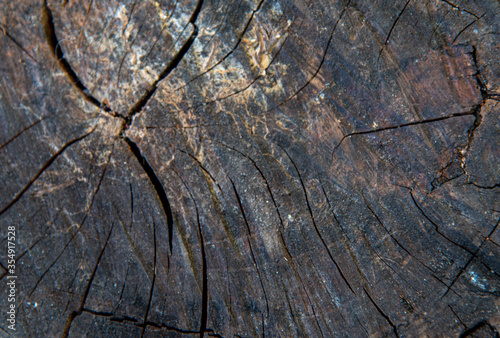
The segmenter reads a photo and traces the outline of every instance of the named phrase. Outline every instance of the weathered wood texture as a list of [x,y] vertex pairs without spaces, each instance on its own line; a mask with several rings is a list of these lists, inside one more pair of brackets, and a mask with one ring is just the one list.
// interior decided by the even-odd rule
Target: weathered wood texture
[[[498,0],[348,1],[263,0],[63,1],[1,0],[0,89],[0,221],[4,248],[7,225],[17,226],[18,311],[16,336],[175,336],[183,334],[232,337],[273,336],[496,336],[500,327],[500,168],[499,65],[500,4]],[[6,267],[6,249],[1,247],[0,263]],[[2,313],[8,310],[6,297],[0,297]],[[2,315],[1,335],[10,333]]]

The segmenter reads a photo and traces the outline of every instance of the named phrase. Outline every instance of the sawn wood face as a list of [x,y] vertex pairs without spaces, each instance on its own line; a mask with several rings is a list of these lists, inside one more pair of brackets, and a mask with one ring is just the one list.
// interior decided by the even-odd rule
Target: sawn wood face
[[[500,174],[499,1],[362,1],[173,0],[169,1],[1,1],[0,66],[0,224],[2,243],[1,254],[0,334],[24,337],[75,336],[181,336],[254,337],[473,336],[496,337],[500,328]],[[7,282],[16,276],[15,302],[9,302]],[[15,303],[15,332],[9,326],[7,310]],[[9,263],[8,242],[15,246],[14,264]]]

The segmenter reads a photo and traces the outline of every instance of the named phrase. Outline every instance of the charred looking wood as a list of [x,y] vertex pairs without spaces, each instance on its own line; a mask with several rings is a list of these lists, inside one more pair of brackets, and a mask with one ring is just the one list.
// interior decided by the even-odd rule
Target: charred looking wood
[[[498,107],[497,16],[500,9],[498,0],[469,2],[446,0],[422,2],[399,0],[387,6],[371,1],[335,1],[233,0],[228,2],[178,1],[109,1],[5,0],[1,27],[0,144],[0,223],[18,233],[15,258],[0,254],[0,280],[8,281],[10,259],[18,266],[17,334],[27,336],[96,335],[141,336],[318,336],[429,335],[498,336],[498,221]],[[98,133],[76,140],[96,126]]]

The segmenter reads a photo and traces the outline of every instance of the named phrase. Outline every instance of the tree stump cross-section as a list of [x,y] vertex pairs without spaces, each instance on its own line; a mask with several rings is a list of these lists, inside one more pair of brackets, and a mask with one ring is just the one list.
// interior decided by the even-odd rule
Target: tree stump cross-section
[[218,337],[332,337],[433,336],[498,337],[500,326],[500,5],[498,1],[239,0],[97,1],[1,0],[0,89],[0,225],[3,246],[0,252],[0,279],[2,284],[0,336],[39,337],[213,336]]

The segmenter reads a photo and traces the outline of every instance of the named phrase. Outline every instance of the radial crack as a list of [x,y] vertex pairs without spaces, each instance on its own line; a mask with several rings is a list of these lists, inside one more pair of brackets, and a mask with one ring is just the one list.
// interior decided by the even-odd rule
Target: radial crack
[[147,320],[150,309],[154,290],[157,272],[157,267],[156,269],[157,261],[157,247],[156,230],[156,226],[153,218],[153,275],[149,293],[148,303],[146,309],[143,322],[143,328],[141,333],[141,337],[143,337],[144,336],[147,325]]
[[216,184],[222,194],[223,190],[222,189],[218,183],[212,175],[202,164],[196,157],[188,152],[181,149],[180,151],[186,154],[194,160],[205,173],[209,176],[212,181]]
[[137,38],[139,35],[143,27],[146,20],[145,18],[141,23],[133,39],[130,44],[131,45],[126,44],[128,45],[126,50],[124,54],[121,59],[118,69],[117,73],[116,86],[117,87],[121,86],[120,85],[120,76],[122,67],[127,55],[128,55],[135,43]]
[[188,193],[189,193],[193,201],[195,208],[198,228],[198,232],[200,248],[201,252],[202,268],[202,310],[200,322],[200,337],[203,337],[205,332],[207,328],[208,314],[208,286],[207,263],[205,249],[199,214],[199,211],[195,200],[188,188]]
[[202,310],[200,322],[200,336],[203,337],[205,332],[207,332],[208,310],[208,280],[207,263],[205,251],[205,246],[201,229],[201,224],[199,214],[199,210],[195,199],[193,195],[188,186],[177,172],[175,172],[179,177],[181,181],[185,187],[192,201],[195,208],[198,230],[198,234],[201,254],[202,266],[202,286],[201,290],[202,294]]
[[157,79],[150,86],[150,87],[135,104],[131,106],[127,114],[126,119],[126,125],[130,124],[134,116],[141,111],[144,106],[148,103],[150,99],[156,91],[159,83],[171,73],[178,65],[182,60],[189,50],[196,37],[198,33],[198,28],[194,25],[194,30],[178,52],[163,71],[159,75]]
[[422,208],[417,202],[413,194],[413,190],[411,188],[410,190],[410,195],[414,204],[419,210],[426,220],[427,219],[434,227],[436,232],[442,237],[452,244],[459,247],[465,251],[473,255],[474,254],[471,250],[464,246],[454,241],[440,231],[438,225],[431,219],[427,216]]
[[69,317],[64,329],[62,336],[64,338],[68,337],[71,327],[72,322],[77,316],[81,315],[92,284],[94,278],[97,271],[98,267],[107,245],[111,236],[114,225],[113,223],[109,232],[103,247],[98,257],[95,265],[88,282],[83,294],[78,310],[72,312]]
[[9,34],[6,28],[3,24],[0,24],[0,28],[1,28],[5,36],[10,40],[24,52],[27,56],[38,64],[38,62],[22,45],[13,37]]
[[164,188],[161,182],[151,166],[147,160],[142,154],[136,143],[127,137],[123,137],[123,139],[128,145],[131,151],[147,175],[154,188],[157,195],[159,199],[165,214],[167,221],[169,241],[169,245],[170,253],[172,253],[173,235],[173,216],[170,204]]
[[317,226],[310,204],[306,188],[299,170],[295,163],[288,153],[285,149],[278,145],[285,153],[291,162],[295,169],[298,175],[305,198],[307,207],[314,227],[315,231],[327,252],[330,258],[338,270],[342,278],[352,293],[356,295],[356,294],[345,276],[341,269],[339,265],[334,258],[331,252],[321,234]]
[[478,17],[470,23],[463,28],[455,37],[452,42],[453,45],[455,42],[461,34],[471,26],[482,18],[486,15],[486,11],[484,14],[479,17]]
[[111,110],[111,108],[94,97],[85,86],[74,71],[69,63],[64,56],[60,42],[56,36],[52,13],[47,3],[47,0],[45,0],[42,9],[42,21],[44,28],[45,37],[50,50],[54,57],[58,65],[65,74],[70,82],[78,91],[84,99],[98,108],[111,115],[116,117],[118,116],[123,117],[122,115]]
[[[259,79],[263,78],[263,74],[259,74],[246,85],[243,87],[238,89],[233,92],[228,94],[225,96],[218,97],[214,99],[208,101],[202,102],[204,103],[194,105],[186,108],[186,110],[194,110],[206,105],[209,104],[222,101],[239,94],[247,90],[255,84]],[[286,38],[280,46],[277,53],[274,56],[269,64],[264,70],[262,73],[265,73],[270,66],[272,65],[279,54],[287,38]],[[276,108],[276,107],[269,110],[267,111],[269,111]]]
[[484,336],[485,333],[480,332],[478,335],[475,335],[476,331],[479,331],[484,328],[484,329],[488,328],[491,334],[491,337],[498,337],[499,335],[496,329],[496,328],[489,324],[489,322],[485,320],[481,320],[481,321],[470,328],[467,329],[459,335],[459,338],[473,337]]
[[203,5],[203,0],[199,0],[188,22],[193,25],[193,31],[189,37],[184,43],[181,48],[176,54],[166,67],[159,75],[157,79],[150,86],[150,87],[135,104],[131,106],[125,118],[126,120],[122,129],[122,134],[131,122],[135,114],[139,113],[142,109],[145,106],[156,91],[159,83],[169,75],[179,64],[190,49],[199,32],[198,28],[195,23]]
[[477,116],[477,110],[481,105],[475,105],[471,110],[466,112],[456,113],[444,116],[428,119],[418,121],[414,121],[397,125],[394,125],[375,129],[363,131],[354,132],[347,134],[342,137],[340,141],[334,148],[332,152],[332,156],[346,138],[357,135],[362,135],[374,133],[411,126],[424,124],[436,122],[446,120],[452,118],[466,116]]
[[459,273],[457,275],[448,286],[446,291],[441,298],[441,299],[445,297],[462,274],[463,272],[467,270],[467,269],[474,259],[475,259],[485,243],[486,243],[497,229],[500,224],[500,219],[495,226],[493,228],[488,235],[482,242],[478,248],[473,254],[467,262],[464,267],[460,269]]
[[[243,217],[244,222],[247,230],[247,242],[249,246],[252,259],[255,267],[264,296],[265,301],[266,305],[267,317],[269,316],[269,305],[266,290],[265,290],[262,278],[259,267],[256,260],[252,245],[250,239],[252,235],[248,221],[244,212],[240,197],[238,191],[237,191],[233,181],[230,179],[238,204],[238,206]],[[265,332],[265,330],[262,331]]]
[[242,156],[250,160],[253,165],[259,173],[262,178],[263,179],[270,196],[272,200],[273,204],[278,216],[282,230],[284,227],[283,220],[276,201],[272,192],[268,181],[264,175],[262,171],[257,165],[257,164],[252,158],[240,151],[223,143],[219,143],[221,144],[229,149],[230,149],[238,153]]
[[248,29],[249,26],[254,17],[255,13],[259,11],[264,1],[265,0],[260,0],[260,1],[257,6],[252,12],[250,16],[250,18],[247,22],[234,47],[223,57],[213,65],[201,73],[194,77],[186,83],[180,87],[174,90],[176,91],[181,89],[185,87],[200,77],[204,75],[212,70],[217,66],[226,60],[237,48],[243,39],[243,37]]
[[74,144],[82,140],[88,136],[93,133],[96,128],[95,126],[91,131],[67,143],[59,150],[49,158],[49,159],[42,167],[24,187],[22,190],[17,193],[14,197],[5,207],[0,210],[0,216],[16,203],[31,186],[43,173],[47,169],[51,166],[56,159],[69,147]]
[[298,90],[275,107],[269,110],[272,110],[280,107],[295,97],[311,83],[316,77],[319,73],[326,59],[327,54],[336,29],[344,14],[350,6],[351,0],[344,6],[344,7],[332,29],[331,33],[321,59],[320,63],[315,71],[311,77],[307,80],[305,84],[301,86]]
[[473,182],[470,182],[468,183],[480,189],[491,190],[495,189],[500,187],[500,183],[497,183],[489,186],[485,186],[477,184]]
[[395,333],[396,337],[399,337],[399,334],[397,328],[391,320],[382,310],[376,303],[369,294],[363,286],[363,289],[370,301],[375,307],[379,313],[389,324],[392,328],[393,332]]
[[298,330],[299,326],[296,320],[293,309],[290,302],[290,298],[288,294],[287,288],[284,283],[283,278],[281,278],[282,289],[285,295],[285,297],[292,320]]
[[457,319],[460,324],[466,329],[467,329],[467,327],[463,322],[461,319],[454,310],[451,305],[448,305],[448,307]]
[[44,116],[39,119],[33,123],[28,126],[24,128],[0,146],[0,150],[1,149],[5,147],[14,140],[26,131],[30,129],[38,124],[47,118],[51,117],[54,113],[51,113],[51,114]]
[[84,28],[87,22],[92,5],[94,0],[90,0],[88,8],[85,15],[81,30],[80,31],[79,37],[78,40],[78,48],[82,47],[81,46],[83,36]]
[[383,51],[387,45],[389,41],[391,35],[397,23],[401,17],[404,12],[411,1],[412,0],[408,0],[396,19],[395,20],[393,23],[382,47],[379,53],[377,60],[377,65],[378,63]]
[[24,255],[32,250],[40,241],[46,237],[49,232],[49,229],[52,229],[52,227],[55,222],[59,216],[62,210],[63,209],[59,209],[56,214],[52,221],[51,221],[47,224],[46,224],[44,233],[37,238],[29,247],[16,258],[16,263],[20,261]]
[[362,194],[365,201],[365,203],[368,209],[375,218],[380,225],[382,226],[385,231],[397,245],[411,257],[421,264],[426,268],[433,273],[435,272],[427,265],[419,259],[417,258],[404,247],[387,228],[383,223],[379,217],[371,207],[365,197],[364,194]]
[[31,296],[38,286],[39,284],[51,268],[56,264],[59,259],[63,254],[69,245],[80,231],[82,228],[91,210],[98,192],[99,192],[104,177],[113,152],[114,147],[113,147],[107,159],[107,161],[101,175],[96,189],[94,192],[89,205],[82,220],[79,225],[76,231],[72,234],[70,238],[56,258],[54,260],[38,279],[31,291],[29,292],[28,296]]
[[472,12],[465,9],[463,9],[456,5],[446,0],[440,0],[443,2],[447,4],[453,8],[457,10],[462,11],[471,15],[475,17],[475,18],[479,18],[479,16]]
[[177,4],[179,3],[179,0],[175,0],[175,2],[171,11],[169,14],[169,16],[165,19],[161,29],[157,36],[156,34],[155,40],[148,52],[145,56],[144,59],[148,59],[159,40],[159,36],[161,36],[164,30],[167,26],[167,24],[177,8]]
[[[148,327],[153,327],[158,329],[162,329],[182,334],[190,335],[199,333],[198,331],[181,329],[162,323],[158,323],[149,321],[144,324],[140,324],[138,319],[126,316],[117,315],[117,314],[110,312],[95,311],[87,308],[83,308],[82,312],[90,314],[94,316],[108,318],[109,321],[121,323],[126,322],[138,327],[142,327],[145,325]],[[212,329],[207,329],[207,332],[210,331],[210,335],[215,335]]]

